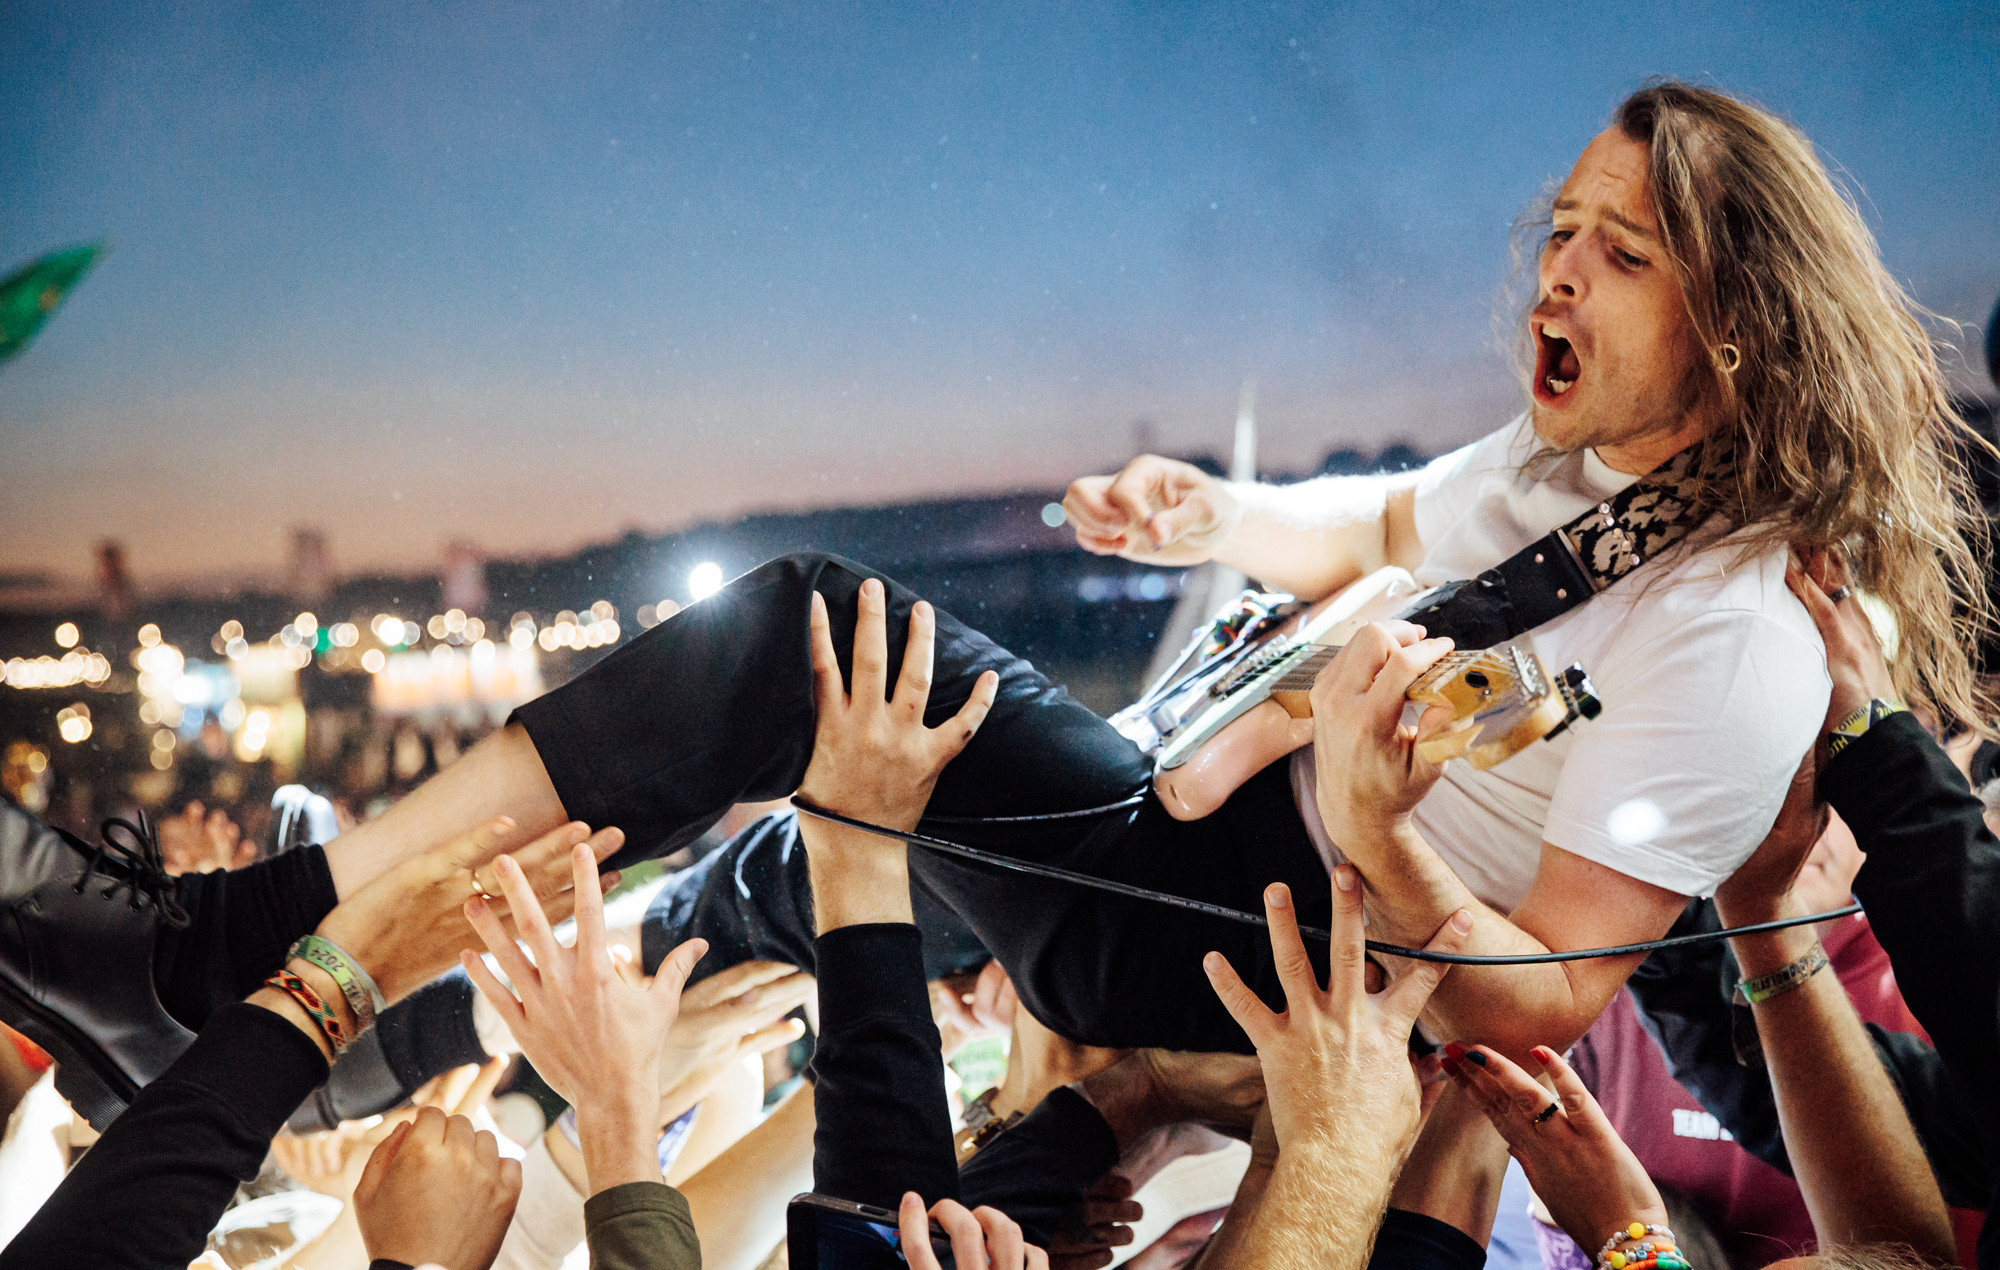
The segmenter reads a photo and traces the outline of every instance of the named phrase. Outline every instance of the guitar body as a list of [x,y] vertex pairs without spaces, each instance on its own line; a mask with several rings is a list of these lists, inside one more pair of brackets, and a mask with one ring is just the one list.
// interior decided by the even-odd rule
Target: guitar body
[[[1208,816],[1253,775],[1311,741],[1314,728],[1309,694],[1314,677],[1361,626],[1414,612],[1427,596],[1405,571],[1389,566],[1308,607],[1281,597],[1247,593],[1190,646],[1180,665],[1112,723],[1155,753],[1154,787],[1168,813],[1181,821]],[[1580,665],[1552,677],[1534,654],[1511,643],[1489,649],[1455,650],[1422,675],[1408,691],[1408,700],[1448,710],[1448,726],[1419,744],[1419,753],[1434,764],[1461,757],[1483,769],[1601,709]]]
[[[1295,689],[1275,691],[1191,746],[1180,737],[1162,755],[1153,784],[1169,814],[1180,820],[1196,820],[1211,814],[1240,786],[1265,767],[1310,742],[1313,731],[1309,692]],[[1374,572],[1312,606],[1277,629],[1273,636],[1298,645],[1336,649],[1367,623],[1390,619],[1407,610],[1420,589],[1406,571],[1392,566]]]
[[[1273,698],[1264,700],[1227,725],[1180,767],[1156,769],[1153,786],[1167,812],[1177,820],[1190,821],[1206,817],[1260,770],[1312,741],[1313,727],[1309,703],[1302,715],[1295,715]],[[1302,699],[1305,693],[1287,694]]]

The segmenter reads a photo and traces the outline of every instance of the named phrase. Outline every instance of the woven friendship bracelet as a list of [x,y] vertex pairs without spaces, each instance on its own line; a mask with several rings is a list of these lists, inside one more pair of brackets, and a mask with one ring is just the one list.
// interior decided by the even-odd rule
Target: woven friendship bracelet
[[304,960],[327,972],[339,988],[355,1019],[357,1034],[371,1027],[379,1013],[387,1008],[387,1001],[368,972],[335,942],[311,933],[293,944],[286,956]]
[[1747,1004],[1755,1005],[1796,989],[1829,964],[1829,959],[1822,946],[1816,942],[1806,954],[1770,973],[1742,981],[1738,984],[1737,993]]
[[1900,703],[1876,698],[1848,713],[1829,730],[1829,758],[1838,754],[1854,741],[1866,733],[1874,723],[1908,708]]
[[281,971],[265,981],[266,985],[286,993],[312,1017],[328,1041],[336,1056],[345,1050],[352,1040],[335,1011],[300,977],[287,971]]

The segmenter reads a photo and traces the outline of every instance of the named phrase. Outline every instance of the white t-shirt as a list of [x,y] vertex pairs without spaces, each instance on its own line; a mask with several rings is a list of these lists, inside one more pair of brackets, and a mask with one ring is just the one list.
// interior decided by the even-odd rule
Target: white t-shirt
[[[1543,841],[1633,877],[1687,895],[1707,895],[1745,861],[1773,824],[1796,766],[1821,727],[1830,693],[1822,645],[1809,616],[1784,582],[1785,550],[1774,546],[1746,559],[1725,540],[1702,551],[1668,553],[1527,636],[1552,672],[1580,661],[1598,688],[1604,712],[1483,772],[1453,760],[1413,814],[1421,835],[1481,900],[1507,912],[1519,904],[1535,875]],[[1607,468],[1591,450],[1570,454],[1537,482],[1520,469],[1541,445],[1526,414],[1492,435],[1432,462],[1422,472],[1415,493],[1415,527],[1426,554],[1416,580],[1427,586],[1477,575],[1636,480]],[[1293,782],[1308,830],[1330,865],[1338,856],[1317,815],[1312,748],[1294,755]]]

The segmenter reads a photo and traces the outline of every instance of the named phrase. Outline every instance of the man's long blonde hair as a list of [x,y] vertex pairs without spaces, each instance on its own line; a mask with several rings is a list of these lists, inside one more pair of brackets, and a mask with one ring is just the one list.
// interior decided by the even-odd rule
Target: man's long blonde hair
[[1976,681],[1970,652],[1995,620],[1985,585],[1986,521],[1972,492],[1964,447],[1983,444],[1952,406],[1927,322],[1935,317],[1912,300],[1883,266],[1876,244],[1847,191],[1829,174],[1802,133],[1772,114],[1721,92],[1674,81],[1651,81],[1620,104],[1613,125],[1650,148],[1651,195],[1667,257],[1686,300],[1698,350],[1705,351],[1694,391],[1723,420],[1705,452],[1729,451],[1734,463],[1706,477],[1697,498],[1707,512],[1745,530],[1738,540],[1757,550],[1778,542],[1842,551],[1862,584],[1891,610],[1897,622],[1896,685],[1907,701],[1989,734],[1990,702]]

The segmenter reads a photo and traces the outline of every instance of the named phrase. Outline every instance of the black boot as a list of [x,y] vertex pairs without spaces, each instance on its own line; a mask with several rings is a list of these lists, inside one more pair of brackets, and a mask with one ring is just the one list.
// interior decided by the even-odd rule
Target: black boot
[[56,1062],[55,1087],[95,1127],[102,1128],[191,1044],[195,1035],[167,1013],[154,986],[154,952],[162,928],[186,928],[188,919],[150,833],[121,820],[106,821],[103,847],[92,847],[0,799],[0,1018],[47,1050]]

